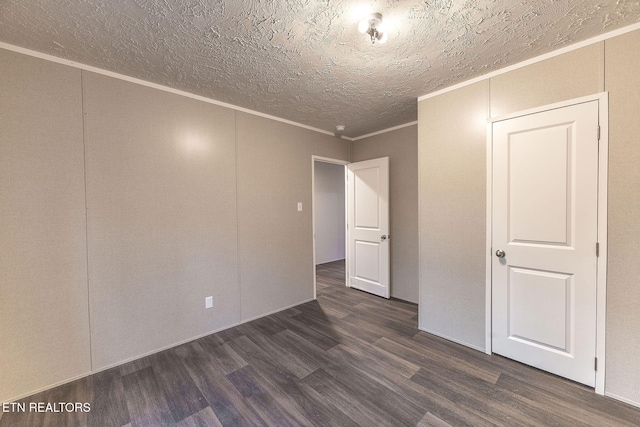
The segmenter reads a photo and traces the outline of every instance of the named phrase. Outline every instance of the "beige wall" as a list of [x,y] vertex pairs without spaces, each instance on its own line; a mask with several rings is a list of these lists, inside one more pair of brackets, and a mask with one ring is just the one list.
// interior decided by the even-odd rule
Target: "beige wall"
[[607,328],[606,345],[606,389],[608,393],[640,404],[640,284],[640,118],[640,30],[605,42],[606,79],[605,88],[609,93],[609,137],[608,238]]
[[[343,160],[348,160],[348,143],[342,143],[344,150],[336,150],[334,143],[335,138],[245,113],[237,113],[238,212],[242,321],[304,301],[313,299],[313,267],[312,217],[311,212],[311,160],[313,155],[329,156]],[[297,202],[303,203],[303,212],[297,212]]]
[[485,242],[486,213],[485,174],[486,127],[489,83],[484,81],[419,103],[419,190],[420,212],[420,280],[419,324],[421,329],[476,348],[484,348]]
[[[313,298],[311,206],[311,155],[349,160],[350,144],[334,137],[143,86],[6,51],[0,49],[0,240],[3,254],[0,258],[0,331],[3,341],[0,350],[0,401],[6,401],[229,326]],[[204,297],[213,296],[213,309],[205,310]],[[304,211],[297,213],[297,202],[303,202]]]
[[421,101],[419,105],[420,246],[421,250],[420,325],[426,329],[474,347],[484,348],[484,305],[485,269],[486,127],[473,125],[474,121],[488,116],[496,117],[526,109],[593,94],[608,90],[610,103],[610,123],[608,280],[607,289],[606,393],[640,405],[640,366],[632,362],[640,351],[640,288],[637,283],[640,272],[638,265],[640,230],[637,214],[640,203],[640,176],[637,165],[640,160],[640,145],[636,142],[640,129],[637,115],[640,103],[640,78],[637,71],[640,67],[640,32],[636,31],[497,76],[485,81]]
[[352,162],[361,161],[388,156],[389,160],[391,258],[391,296],[411,302],[418,302],[418,196],[417,125],[414,125],[352,142]]
[[[240,289],[238,277],[235,142],[235,111],[180,96],[88,72],[83,72],[87,185],[89,272],[93,367],[100,369],[240,321]],[[206,296],[213,296],[214,308],[206,311],[204,302]]]
[[490,109],[491,117],[497,117],[531,108],[602,92],[604,88],[604,70],[603,43],[598,43],[543,61],[493,77],[490,81],[491,93],[491,102]]
[[0,403],[12,397],[88,373],[90,369],[86,250],[86,232],[83,155],[81,72],[77,70],[0,49],[0,393]]

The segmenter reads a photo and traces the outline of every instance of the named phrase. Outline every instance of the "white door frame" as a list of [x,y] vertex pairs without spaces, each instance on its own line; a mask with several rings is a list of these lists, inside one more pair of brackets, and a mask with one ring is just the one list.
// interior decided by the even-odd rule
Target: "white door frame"
[[[312,221],[312,231],[313,253],[313,261],[312,265],[313,269],[313,299],[317,299],[316,288],[316,245],[315,236],[316,232],[315,211],[315,161],[345,166],[351,162],[347,161],[319,156],[312,155],[312,203],[311,207]],[[346,251],[347,245],[347,240],[348,236],[346,228],[347,218],[347,210],[346,199],[347,195],[346,178],[346,168],[344,174],[345,198],[345,264],[347,261]],[[347,275],[349,267],[345,266],[345,283],[348,285]]]
[[607,268],[607,197],[608,157],[608,91],[588,96],[522,111],[507,115],[489,119],[487,126],[487,173],[487,177],[486,268],[485,353],[492,354],[492,225],[493,145],[492,123],[495,122],[592,101],[598,101],[600,132],[600,137],[598,151],[598,228],[599,256],[597,260],[597,281],[596,314],[597,318],[596,335],[596,351],[597,365],[595,392],[604,396],[605,374],[606,290]]

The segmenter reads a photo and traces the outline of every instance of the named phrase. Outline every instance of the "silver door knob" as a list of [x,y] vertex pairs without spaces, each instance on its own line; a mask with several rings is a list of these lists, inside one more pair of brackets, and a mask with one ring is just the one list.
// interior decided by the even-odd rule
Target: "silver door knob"
[[503,250],[497,250],[496,253],[495,253],[498,258],[504,258],[506,254],[505,253]]

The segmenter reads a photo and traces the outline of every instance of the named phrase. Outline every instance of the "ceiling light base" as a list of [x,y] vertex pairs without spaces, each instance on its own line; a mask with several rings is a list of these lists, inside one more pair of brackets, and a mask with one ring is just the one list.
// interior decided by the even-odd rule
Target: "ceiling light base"
[[359,23],[358,29],[361,33],[365,33],[370,36],[370,40],[372,45],[377,42],[381,44],[387,40],[387,34],[382,31],[382,14],[378,13],[373,13]]

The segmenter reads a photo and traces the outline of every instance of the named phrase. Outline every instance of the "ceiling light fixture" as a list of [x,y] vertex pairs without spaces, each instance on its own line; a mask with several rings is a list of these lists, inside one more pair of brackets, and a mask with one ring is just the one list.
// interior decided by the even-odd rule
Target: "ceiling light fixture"
[[382,15],[379,13],[373,13],[359,23],[358,28],[359,32],[368,34],[370,36],[371,44],[375,44],[377,40],[381,44],[385,43],[388,37],[387,33],[383,31],[382,20]]

